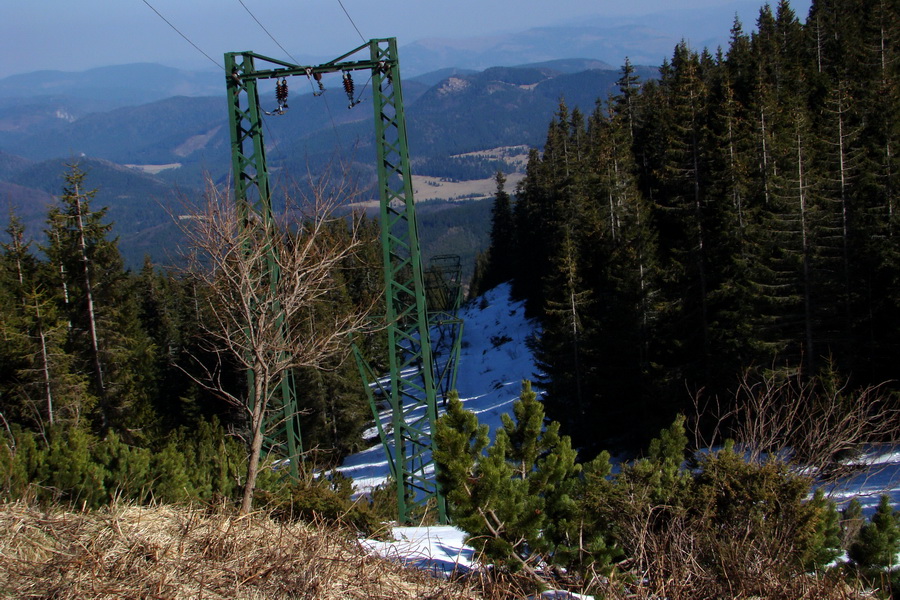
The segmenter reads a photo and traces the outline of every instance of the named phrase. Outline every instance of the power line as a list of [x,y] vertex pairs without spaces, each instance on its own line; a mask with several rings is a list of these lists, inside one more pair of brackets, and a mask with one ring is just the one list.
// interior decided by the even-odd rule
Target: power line
[[339,156],[343,162],[343,155],[344,153],[343,146],[338,130],[336,122],[332,114],[327,96],[323,98],[323,99],[327,114],[331,122],[336,144],[337,144]]
[[166,23],[184,39],[214,64],[224,71],[224,66],[213,59],[201,49],[183,33],[169,21],[155,8],[146,0],[141,0],[150,8]]
[[[274,36],[255,15],[249,8],[243,0],[237,0],[244,9],[258,25],[269,37],[296,65],[300,63]],[[342,142],[338,133],[336,122],[333,115],[327,98],[323,98],[328,117],[331,122],[332,128],[338,148],[339,155],[343,154]],[[341,0],[337,1],[359,36],[364,43],[367,41],[355,23]],[[265,119],[263,120],[264,127],[272,134]],[[314,84],[310,80],[311,87]]]
[[[295,64],[299,64],[299,61],[288,52],[269,31],[245,4],[244,0],[237,0],[245,10],[272,40]],[[342,154],[343,152],[341,141],[337,131],[337,127],[336,122],[332,114],[327,98],[323,99],[329,119],[331,122],[339,152]],[[313,86],[312,80],[310,78],[310,85]],[[314,86],[312,91],[316,92]]]
[[350,21],[363,43],[367,41],[358,28],[347,10],[344,6],[342,0],[338,0],[338,2],[347,17]]
[[287,56],[293,60],[295,64],[299,64],[299,61],[290,54],[278,41],[269,31],[250,10],[246,5],[243,0],[238,0],[239,2],[246,11],[263,30],[272,40]]

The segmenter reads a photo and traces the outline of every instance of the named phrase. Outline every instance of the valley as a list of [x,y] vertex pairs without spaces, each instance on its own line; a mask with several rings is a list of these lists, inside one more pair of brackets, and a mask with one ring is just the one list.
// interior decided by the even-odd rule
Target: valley
[[[21,215],[28,235],[40,242],[47,200],[61,191],[61,176],[67,163],[79,163],[88,173],[87,184],[97,191],[97,200],[107,207],[127,265],[136,270],[148,255],[156,263],[170,266],[177,234],[168,215],[187,200],[199,198],[208,179],[218,186],[228,185],[230,162],[224,98],[200,95],[163,97],[164,90],[210,93],[209,76],[146,65],[132,65],[125,79],[123,67],[61,75],[45,74],[45,96],[19,96],[31,78],[24,76],[0,80],[0,145],[0,182],[8,187],[0,203]],[[464,256],[466,273],[471,275],[476,254],[487,246],[487,223],[473,227],[471,210],[458,207],[459,202],[488,201],[495,191],[494,173],[503,171],[510,191],[523,178],[528,147],[540,147],[546,134],[546,116],[553,113],[561,99],[590,111],[596,99],[613,93],[620,71],[598,61],[569,60],[517,67],[490,68],[483,71],[439,71],[410,78],[405,84],[415,198],[431,207],[420,211],[424,229],[443,232],[422,240],[425,256],[450,252]],[[338,104],[339,85],[331,80],[323,97],[314,96],[300,84],[286,114],[266,118],[264,132],[275,190],[290,191],[306,173],[324,172],[338,163],[364,193],[373,185],[370,99],[364,90],[361,105],[350,111]],[[111,86],[115,75],[121,88],[106,87],[101,99],[95,92],[97,85]],[[349,206],[370,211],[378,205],[371,200]],[[654,68],[637,67],[643,77],[655,77]]]

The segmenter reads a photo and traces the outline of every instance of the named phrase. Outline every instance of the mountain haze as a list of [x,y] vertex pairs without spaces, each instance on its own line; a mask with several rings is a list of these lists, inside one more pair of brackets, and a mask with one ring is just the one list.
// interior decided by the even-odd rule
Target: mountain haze
[[[44,212],[32,207],[46,204],[49,194],[59,194],[66,163],[79,162],[88,172],[88,184],[99,189],[97,201],[109,208],[128,264],[137,267],[146,251],[156,256],[174,233],[164,207],[173,197],[197,195],[207,177],[226,184],[231,164],[225,96],[177,96],[103,110],[98,100],[85,99],[79,88],[105,74],[87,71],[79,84],[78,77],[62,79],[55,89],[73,86],[74,97],[41,96],[36,99],[0,99],[6,106],[0,113],[0,123],[15,123],[0,130],[0,180],[16,186],[3,200],[22,213],[30,234],[39,236]],[[614,91],[620,71],[594,59],[567,59],[516,67],[496,67],[476,72],[454,69],[411,78],[403,83],[414,174],[454,179],[486,179],[499,169],[510,173],[520,167],[508,161],[459,155],[507,146],[542,145],[548,120],[562,100],[587,112]],[[347,164],[364,189],[375,181],[371,90],[362,91],[362,103],[348,111],[339,76],[326,81],[327,93],[314,98],[300,77],[292,86],[291,107],[284,115],[266,117],[267,157],[276,189],[284,189],[310,170],[317,172],[336,164]],[[470,261],[485,242],[485,227],[472,228],[472,215],[459,214],[470,233],[449,244],[431,239],[446,252],[458,248]],[[185,75],[181,72],[134,64],[126,71],[133,76],[145,72],[154,89],[164,89],[159,73],[170,73],[174,90]],[[260,96],[264,108],[276,103],[263,82]],[[656,69],[638,66],[637,73],[645,78],[656,77]],[[425,211],[444,221],[453,212]],[[112,105],[124,103],[129,94],[110,101]],[[29,203],[28,189],[35,190]]]
[[627,56],[633,64],[660,65],[664,59],[671,58],[673,48],[683,40],[698,51],[707,46],[714,54],[717,47],[727,48],[729,40],[728,33],[737,16],[749,30],[755,24],[760,8],[759,2],[739,1],[711,7],[660,11],[638,16],[598,16],[567,23],[553,23],[527,30],[467,38],[432,38],[419,40],[401,47],[404,70],[412,75],[434,70],[440,66],[452,65],[458,68],[480,70],[499,65],[520,65],[573,57],[589,57],[619,67]]
[[215,95],[225,86],[222,72],[211,71],[187,71],[150,63],[138,63],[95,68],[84,71],[40,71],[10,76],[0,80],[0,98],[65,97],[84,100],[113,102],[117,105],[142,104],[174,96],[194,96]]

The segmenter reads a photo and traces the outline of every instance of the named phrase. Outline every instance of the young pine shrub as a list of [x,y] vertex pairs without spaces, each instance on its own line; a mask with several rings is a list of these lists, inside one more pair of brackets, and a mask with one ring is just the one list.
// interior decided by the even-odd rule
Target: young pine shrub
[[[604,521],[582,510],[586,486],[569,437],[559,435],[559,423],[545,423],[543,406],[526,380],[513,408],[514,418],[504,414],[502,426],[491,445],[486,425],[479,425],[476,415],[463,409],[458,397],[451,395],[447,413],[438,420],[435,436],[435,462],[438,468],[438,481],[445,492],[452,522],[467,533],[467,543],[474,547],[485,563],[492,565],[494,574],[500,578],[524,572],[532,584],[539,587],[548,574],[548,567],[560,566],[571,576],[602,571],[619,552],[606,544]],[[605,466],[599,462],[590,471],[591,476],[602,478],[609,470],[608,459]]]
[[729,448],[701,458],[692,486],[692,511],[702,532],[701,560],[718,579],[732,586],[736,583],[749,593],[759,593],[758,585],[788,579],[833,559],[838,541],[836,533],[828,535],[834,516],[823,501],[807,501],[810,491],[810,481],[791,472],[786,464],[775,460],[759,463],[749,462]]
[[151,471],[152,453],[149,449],[127,445],[115,432],[109,432],[105,439],[96,444],[93,451],[94,459],[98,464],[103,465],[105,474],[104,485],[109,501],[119,498],[140,503],[146,502],[151,494],[153,475]]
[[795,474],[781,461],[749,462],[730,447],[689,460],[683,418],[679,419],[652,442],[646,457],[622,466],[620,473],[606,480],[595,481],[587,494],[590,509],[605,514],[617,545],[626,553],[630,570],[616,577],[602,590],[615,599],[618,590],[626,589],[640,597],[666,597],[672,600],[705,597],[744,597],[781,598],[795,590],[818,585],[816,577],[807,578],[807,572],[830,562],[837,555],[840,543],[836,509],[821,495],[809,500],[810,481]]
[[858,500],[853,499],[843,513],[847,527],[847,553],[851,562],[847,565],[850,576],[859,580],[864,586],[879,591],[879,597],[892,598],[900,598],[900,571],[896,570],[898,552],[900,552],[900,525],[898,521],[900,514],[893,509],[889,495],[882,495],[878,506],[868,522],[863,518],[862,507]]
[[33,432],[14,427],[9,433],[9,437],[0,448],[0,499],[7,501],[24,497],[31,483],[43,468],[46,453],[39,445]]
[[44,462],[33,481],[46,490],[50,490],[55,500],[93,509],[104,505],[109,499],[105,485],[107,474],[104,465],[97,462],[92,450],[97,438],[77,427],[56,429],[52,431]]
[[853,498],[842,512],[840,521],[841,533],[841,548],[848,549],[854,543],[858,536],[861,529],[865,523],[862,506],[857,498]]
[[900,550],[900,529],[897,522],[897,515],[893,509],[890,497],[886,494],[881,496],[879,505],[868,523],[862,526],[856,539],[848,548],[848,555],[855,564],[865,570],[891,570],[897,563],[897,555]]
[[812,499],[808,501],[818,509],[819,515],[813,534],[809,556],[806,566],[808,570],[821,570],[832,564],[842,554],[843,542],[843,532],[841,524],[841,516],[834,501],[826,497],[822,488],[817,488]]
[[261,493],[262,499],[266,499],[274,517],[286,521],[302,521],[335,525],[370,538],[381,537],[389,533],[390,528],[365,499],[352,500],[353,488],[351,479],[335,471],[325,476],[308,478],[274,493]]

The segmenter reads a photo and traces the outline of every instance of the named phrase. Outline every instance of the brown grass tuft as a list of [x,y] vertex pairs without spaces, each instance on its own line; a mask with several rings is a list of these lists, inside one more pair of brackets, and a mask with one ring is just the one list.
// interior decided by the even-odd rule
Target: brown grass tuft
[[74,512],[60,508],[44,509],[25,503],[0,503],[0,598],[109,599],[289,599],[418,599],[451,600],[476,598],[475,594],[458,583],[441,580],[367,554],[351,537],[326,526],[279,522],[260,512],[242,517],[223,509],[209,510],[168,506],[145,507],[118,505],[100,511]]

